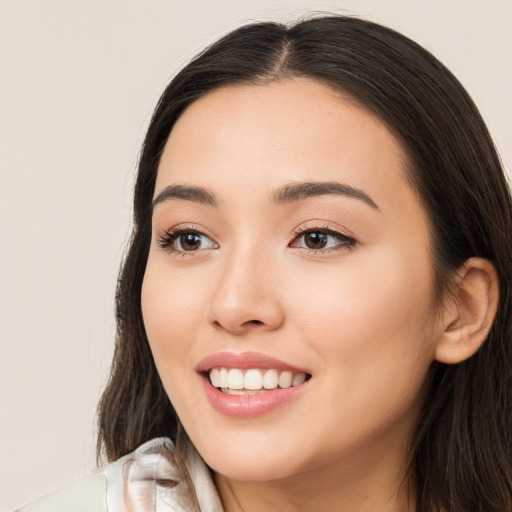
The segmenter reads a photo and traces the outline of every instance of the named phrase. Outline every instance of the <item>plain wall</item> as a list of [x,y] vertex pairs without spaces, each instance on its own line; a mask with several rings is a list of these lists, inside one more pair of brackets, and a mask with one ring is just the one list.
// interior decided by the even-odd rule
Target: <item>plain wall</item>
[[507,165],[512,164],[512,50],[510,41],[512,0],[354,0],[323,2],[300,0],[269,1],[265,0],[0,0],[0,414],[0,511],[6,511],[95,471],[95,410],[101,388],[106,382],[114,339],[113,300],[116,275],[130,227],[132,181],[137,155],[152,108],[170,77],[206,44],[245,21],[270,19],[291,20],[312,10],[354,13],[394,27],[424,45],[453,70],[479,105]]

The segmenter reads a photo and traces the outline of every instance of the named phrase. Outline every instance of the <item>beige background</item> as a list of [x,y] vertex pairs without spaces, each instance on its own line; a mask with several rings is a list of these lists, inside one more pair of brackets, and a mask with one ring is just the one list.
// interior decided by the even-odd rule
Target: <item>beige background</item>
[[464,83],[480,107],[506,163],[512,164],[512,50],[511,46],[512,0],[353,0],[322,2],[303,0],[59,0],[0,0],[0,414],[0,508],[3,512],[94,471],[95,406],[107,376],[114,338],[113,294],[118,265],[129,230],[132,177],[139,147],[153,106],[171,75],[206,44],[245,21],[266,19],[290,20],[311,10],[356,13],[395,27],[430,49],[447,64]]

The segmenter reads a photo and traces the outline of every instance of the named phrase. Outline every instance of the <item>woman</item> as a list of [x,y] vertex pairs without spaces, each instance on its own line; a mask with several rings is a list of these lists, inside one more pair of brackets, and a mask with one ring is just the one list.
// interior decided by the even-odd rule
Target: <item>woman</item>
[[455,78],[430,53],[390,29],[357,18],[329,16],[305,20],[289,27],[269,22],[245,26],[215,43],[178,74],[161,97],[144,141],[135,191],[133,237],[120,275],[117,298],[118,338],[111,378],[101,402],[99,449],[112,462],[88,495],[106,495],[107,510],[272,510],[486,511],[512,511],[511,424],[511,201],[501,164],[479,112]]

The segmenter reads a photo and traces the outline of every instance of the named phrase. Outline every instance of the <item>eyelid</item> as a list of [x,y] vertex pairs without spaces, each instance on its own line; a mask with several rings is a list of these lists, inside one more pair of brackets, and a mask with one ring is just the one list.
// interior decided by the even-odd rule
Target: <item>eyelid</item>
[[350,238],[355,238],[355,234],[351,231],[346,228],[325,220],[316,220],[312,219],[301,224],[292,231],[290,237],[296,236],[305,232],[318,231],[322,231],[329,232],[333,234],[338,234]]

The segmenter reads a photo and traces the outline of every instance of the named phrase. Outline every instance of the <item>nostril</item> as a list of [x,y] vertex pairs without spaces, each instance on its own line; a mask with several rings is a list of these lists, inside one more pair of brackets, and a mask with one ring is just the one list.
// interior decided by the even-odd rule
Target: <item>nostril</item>
[[[234,331],[237,330],[245,331],[244,330],[253,326],[265,325],[265,322],[260,320],[249,320],[244,322],[240,325],[236,327],[227,328]],[[218,329],[222,329],[226,327],[222,324],[223,323],[216,320],[215,319],[212,323],[213,326]]]

